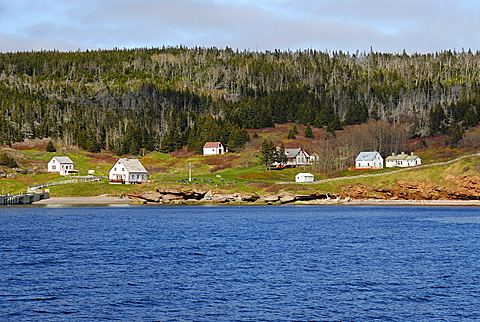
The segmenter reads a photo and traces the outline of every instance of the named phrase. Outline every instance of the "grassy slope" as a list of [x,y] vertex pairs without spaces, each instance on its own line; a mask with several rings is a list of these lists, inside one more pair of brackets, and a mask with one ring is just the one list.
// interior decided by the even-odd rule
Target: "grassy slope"
[[[480,175],[479,157],[464,159],[452,164],[419,169],[372,178],[347,179],[324,183],[308,184],[276,184],[276,182],[293,182],[296,173],[305,171],[312,172],[312,168],[288,169],[277,171],[265,171],[260,159],[254,156],[260,149],[261,141],[266,137],[278,142],[286,142],[287,125],[277,128],[257,130],[260,138],[247,144],[246,148],[239,153],[220,156],[206,156],[193,155],[183,150],[170,154],[154,152],[138,157],[150,173],[150,182],[142,185],[111,185],[105,180],[101,182],[65,185],[51,187],[52,196],[91,196],[105,194],[112,194],[116,195],[137,190],[149,191],[169,187],[185,189],[192,188],[231,192],[268,194],[286,191],[297,193],[338,193],[343,185],[351,185],[359,183],[380,188],[393,188],[398,180],[429,182],[440,187],[451,188],[451,182],[443,180],[447,174],[460,175]],[[24,175],[18,174],[12,179],[0,179],[0,192],[9,193],[24,192],[29,185],[56,180],[65,180],[61,176],[54,174],[40,173],[53,155],[68,155],[75,163],[80,175],[86,175],[89,170],[95,170],[96,175],[107,176],[109,169],[117,159],[115,155],[106,153],[95,154],[73,149],[60,149],[55,153],[44,152],[44,142],[30,147],[18,146],[13,149],[0,147],[0,152],[4,151],[12,153],[23,169],[37,169],[36,173]],[[417,150],[417,154],[422,158],[424,164],[447,160],[472,152],[447,148],[432,144],[427,148]],[[334,176],[346,176],[389,171],[385,169],[381,171],[344,171]],[[316,179],[328,178],[333,174],[315,173]],[[306,145],[310,142],[297,141],[288,143]],[[188,183],[190,165],[193,181]],[[177,183],[183,179],[188,181],[184,183]],[[11,169],[1,168],[11,173]]]

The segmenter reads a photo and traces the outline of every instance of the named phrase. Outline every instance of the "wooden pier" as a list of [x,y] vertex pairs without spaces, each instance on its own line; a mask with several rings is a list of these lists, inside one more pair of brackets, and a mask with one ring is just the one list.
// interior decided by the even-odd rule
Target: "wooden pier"
[[34,193],[32,192],[30,193],[22,193],[14,195],[0,195],[0,205],[13,205],[30,204],[36,201],[47,199],[51,196],[49,192],[38,192]]

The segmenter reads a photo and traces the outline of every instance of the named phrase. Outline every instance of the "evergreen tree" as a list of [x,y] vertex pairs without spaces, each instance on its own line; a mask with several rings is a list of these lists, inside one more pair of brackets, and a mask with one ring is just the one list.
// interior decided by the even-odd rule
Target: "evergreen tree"
[[433,135],[440,133],[445,133],[446,129],[445,124],[446,116],[443,107],[439,104],[437,104],[430,112],[429,116],[430,134]]
[[178,132],[174,127],[172,124],[162,140],[161,145],[160,152],[167,153],[169,153],[182,148],[183,144],[182,145],[182,140]]
[[368,110],[366,104],[364,103],[353,102],[348,106],[344,121],[346,125],[348,125],[361,124],[366,122],[368,118]]
[[55,152],[57,151],[53,144],[51,140],[47,143],[46,147],[46,151],[49,152]]
[[276,152],[275,158],[277,163],[278,163],[281,165],[285,165],[287,161],[287,157],[284,144],[282,143],[279,148]]
[[272,141],[268,140],[264,140],[262,143],[262,148],[261,152],[262,154],[261,159],[262,157],[262,162],[265,166],[267,170],[275,160],[276,153],[276,149]]
[[463,119],[463,123],[467,128],[476,126],[479,122],[479,118],[477,113],[475,109],[475,107],[471,106],[467,111]]
[[306,138],[314,139],[313,138],[315,137],[313,133],[313,131],[311,127],[310,123],[307,123],[307,125],[305,129],[304,136]]
[[101,150],[100,144],[93,138],[88,138],[86,141],[86,150],[92,153],[99,153]]
[[296,126],[294,125],[292,125],[289,130],[287,137],[289,139],[295,139],[296,137],[296,133],[294,133],[299,131],[297,129],[296,131]]
[[10,167],[8,168],[13,168],[18,167],[18,165],[16,161],[13,157],[8,154],[4,153],[0,154],[0,165]]
[[238,148],[242,148],[245,144],[247,142],[251,139],[246,129],[241,129],[235,126],[233,126],[233,127],[229,134],[227,144],[227,149],[233,151]]
[[450,147],[452,148],[456,148],[459,141],[463,138],[465,133],[465,129],[458,123],[452,123],[448,129],[447,131],[449,136],[450,136],[449,141]]

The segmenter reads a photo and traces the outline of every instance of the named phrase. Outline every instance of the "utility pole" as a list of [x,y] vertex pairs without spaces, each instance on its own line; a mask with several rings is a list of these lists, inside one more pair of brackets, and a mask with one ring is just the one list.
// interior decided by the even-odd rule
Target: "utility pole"
[[191,169],[191,165],[192,164],[188,163],[189,173],[189,182],[193,181],[192,180]]

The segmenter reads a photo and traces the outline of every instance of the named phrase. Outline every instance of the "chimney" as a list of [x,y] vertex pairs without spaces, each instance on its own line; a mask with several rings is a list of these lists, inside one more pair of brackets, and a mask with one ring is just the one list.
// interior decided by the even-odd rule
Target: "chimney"
[[405,155],[405,153],[403,152],[401,152],[401,155]]
[[395,152],[392,152],[392,156],[395,156]]
[[411,156],[414,156],[414,152],[411,152]]

